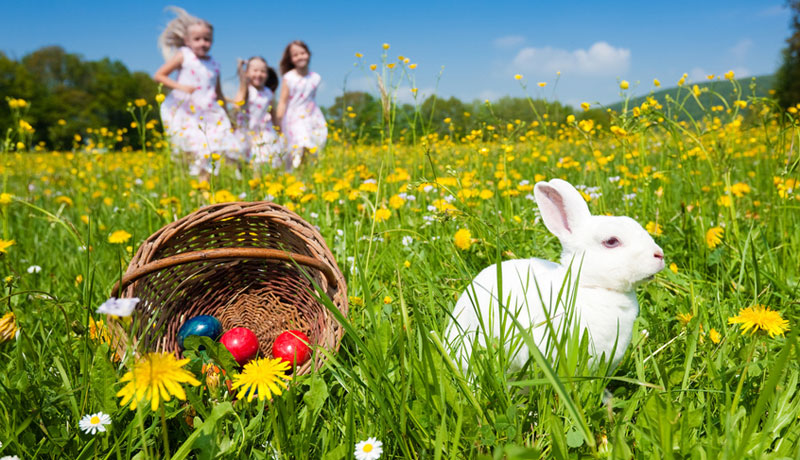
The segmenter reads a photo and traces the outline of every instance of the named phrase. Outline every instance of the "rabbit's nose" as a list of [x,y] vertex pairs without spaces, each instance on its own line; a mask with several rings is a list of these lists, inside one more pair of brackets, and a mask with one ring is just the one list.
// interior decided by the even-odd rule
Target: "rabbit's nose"
[[658,259],[663,260],[664,255],[662,251],[659,250],[654,253],[654,257]]

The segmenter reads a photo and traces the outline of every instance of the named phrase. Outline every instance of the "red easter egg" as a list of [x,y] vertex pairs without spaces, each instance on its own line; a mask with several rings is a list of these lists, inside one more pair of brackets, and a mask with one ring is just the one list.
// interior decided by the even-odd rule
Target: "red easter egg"
[[231,353],[239,365],[243,365],[256,356],[259,349],[258,337],[250,329],[243,327],[235,327],[223,334],[220,341]]
[[291,364],[296,361],[296,365],[301,365],[307,361],[310,357],[311,352],[308,344],[310,343],[308,338],[303,332],[296,330],[290,330],[279,335],[274,342],[272,353],[274,358],[279,358]]

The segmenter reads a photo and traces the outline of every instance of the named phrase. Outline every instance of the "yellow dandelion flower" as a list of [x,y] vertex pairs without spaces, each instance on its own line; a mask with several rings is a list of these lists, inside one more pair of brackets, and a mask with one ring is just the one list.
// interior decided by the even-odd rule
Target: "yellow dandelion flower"
[[661,82],[657,78],[653,80],[653,82],[654,86],[659,87],[661,86]]
[[468,229],[459,229],[454,236],[454,243],[456,247],[462,250],[466,250],[471,246],[472,242],[472,235]]
[[709,337],[711,341],[715,344],[718,344],[721,340],[721,336],[719,332],[716,329],[712,328],[709,332]]
[[779,312],[770,309],[770,308],[761,304],[749,307],[740,310],[738,315],[728,319],[728,324],[740,324],[742,334],[749,332],[755,333],[760,330],[768,333],[772,338],[776,335],[782,335],[789,330],[789,325],[788,320],[782,318]]
[[0,343],[10,340],[15,336],[18,329],[16,322],[16,318],[14,312],[8,312],[0,318]]
[[382,47],[384,50],[388,50],[390,47],[391,46],[387,43],[383,43]]
[[547,84],[546,82],[539,82],[536,84],[540,87],[544,88]]
[[230,192],[226,190],[219,190],[214,194],[212,202],[217,203],[234,202],[238,200],[238,198]]
[[389,296],[388,295],[383,298],[383,303],[386,304],[391,304],[393,300],[390,296]]
[[671,263],[669,266],[670,271],[671,271],[676,274],[678,273],[678,267],[675,263]]
[[128,383],[115,395],[122,398],[119,405],[124,406],[130,403],[129,409],[135,410],[139,403],[149,400],[152,410],[157,410],[162,399],[168,402],[173,395],[180,400],[186,400],[186,394],[180,383],[187,383],[193,386],[197,386],[201,383],[187,370],[182,367],[189,362],[189,359],[178,360],[171,352],[155,352],[147,354],[133,365],[133,369],[125,374],[120,381]]
[[585,111],[587,111],[590,109],[591,105],[591,104],[587,102],[583,102],[580,104],[581,108]]
[[681,324],[685,326],[690,322],[693,317],[693,313],[679,313],[676,317],[681,323]]
[[363,54],[358,52],[356,54],[355,52],[355,57],[358,58],[362,58],[363,56]]
[[373,216],[375,221],[378,222],[382,222],[387,220],[391,217],[392,213],[389,209],[383,208],[381,208],[376,210],[374,216]]
[[414,64],[410,64],[408,67],[413,70],[414,69],[418,66],[417,65],[415,62]]
[[514,77],[515,80],[520,80],[524,77],[520,74],[515,74]]
[[124,230],[117,230],[111,234],[108,238],[108,242],[112,244],[122,244],[128,241],[132,236],[131,234]]
[[0,254],[2,254],[6,253],[8,248],[13,245],[15,244],[15,240],[6,240],[0,239]]
[[279,358],[272,359],[262,358],[250,362],[245,365],[242,372],[234,376],[232,389],[240,389],[236,397],[240,399],[246,398],[248,402],[253,400],[257,396],[259,400],[270,399],[272,395],[280,395],[287,386],[284,380],[291,380],[290,376],[286,375],[286,371],[291,367],[289,363]]
[[619,85],[620,89],[625,90],[627,90],[629,87],[629,82],[625,80],[622,80]]
[[398,195],[393,195],[389,200],[389,206],[394,209],[398,209],[402,207],[405,203],[406,200],[402,197]]
[[706,232],[705,239],[707,246],[711,249],[716,248],[721,242],[723,238],[724,234],[724,230],[720,227],[713,227]]
[[650,221],[646,224],[645,228],[648,232],[649,233],[654,236],[659,236],[663,234],[663,231],[661,227],[658,223],[651,221]]
[[156,102],[160,104],[164,102],[165,98],[165,95],[162,93],[160,93],[155,96],[155,98]]
[[147,105],[147,101],[145,99],[141,98],[134,100],[134,104],[138,107],[143,107]]
[[3,205],[11,203],[13,199],[13,195],[12,195],[8,193],[4,193],[0,194],[0,204],[4,204]]

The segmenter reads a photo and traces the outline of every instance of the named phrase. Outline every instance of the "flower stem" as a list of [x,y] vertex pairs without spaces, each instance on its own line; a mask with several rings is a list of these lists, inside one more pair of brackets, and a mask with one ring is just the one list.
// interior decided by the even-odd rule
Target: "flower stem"
[[165,409],[163,403],[160,407],[160,411],[162,426],[162,431],[164,446],[165,460],[171,457],[170,453],[168,437],[167,426],[166,422]]
[[737,385],[737,388],[731,405],[730,412],[732,416],[736,411],[741,394],[743,386],[743,384],[747,374],[747,371],[752,360],[754,354],[756,341],[752,339],[750,346],[750,350],[746,361],[742,371],[741,377]]

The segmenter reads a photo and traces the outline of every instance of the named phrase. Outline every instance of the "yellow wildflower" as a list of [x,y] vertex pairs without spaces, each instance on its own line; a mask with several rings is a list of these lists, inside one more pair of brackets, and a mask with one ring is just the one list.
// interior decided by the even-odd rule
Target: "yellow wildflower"
[[724,230],[720,227],[713,227],[706,232],[705,239],[707,246],[711,249],[716,248],[721,242],[723,238],[724,234]]
[[108,242],[112,244],[122,244],[128,241],[132,236],[131,234],[124,230],[117,230],[111,234],[108,238]]
[[472,242],[472,235],[468,229],[459,229],[454,236],[454,243],[456,247],[462,250],[466,250],[471,246]]
[[2,254],[6,253],[8,248],[13,245],[15,244],[15,240],[6,240],[0,239],[0,254]]
[[762,305],[756,305],[740,310],[738,315],[728,319],[728,324],[740,324],[742,334],[749,332],[755,333],[760,330],[768,333],[772,338],[776,335],[782,335],[789,330],[789,325],[788,320],[783,319],[778,311],[771,310],[769,307]]
[[140,402],[150,400],[152,410],[157,410],[161,400],[168,401],[174,396],[180,400],[186,400],[186,394],[180,383],[187,383],[194,386],[201,384],[188,370],[182,368],[191,360],[187,359],[178,360],[171,352],[153,352],[147,354],[133,365],[133,369],[125,374],[120,381],[128,383],[115,395],[122,398],[119,405],[124,406],[130,403],[130,409],[135,410]]
[[377,222],[382,222],[389,219],[391,217],[392,213],[389,209],[383,208],[381,208],[376,210],[374,216],[374,220]]

